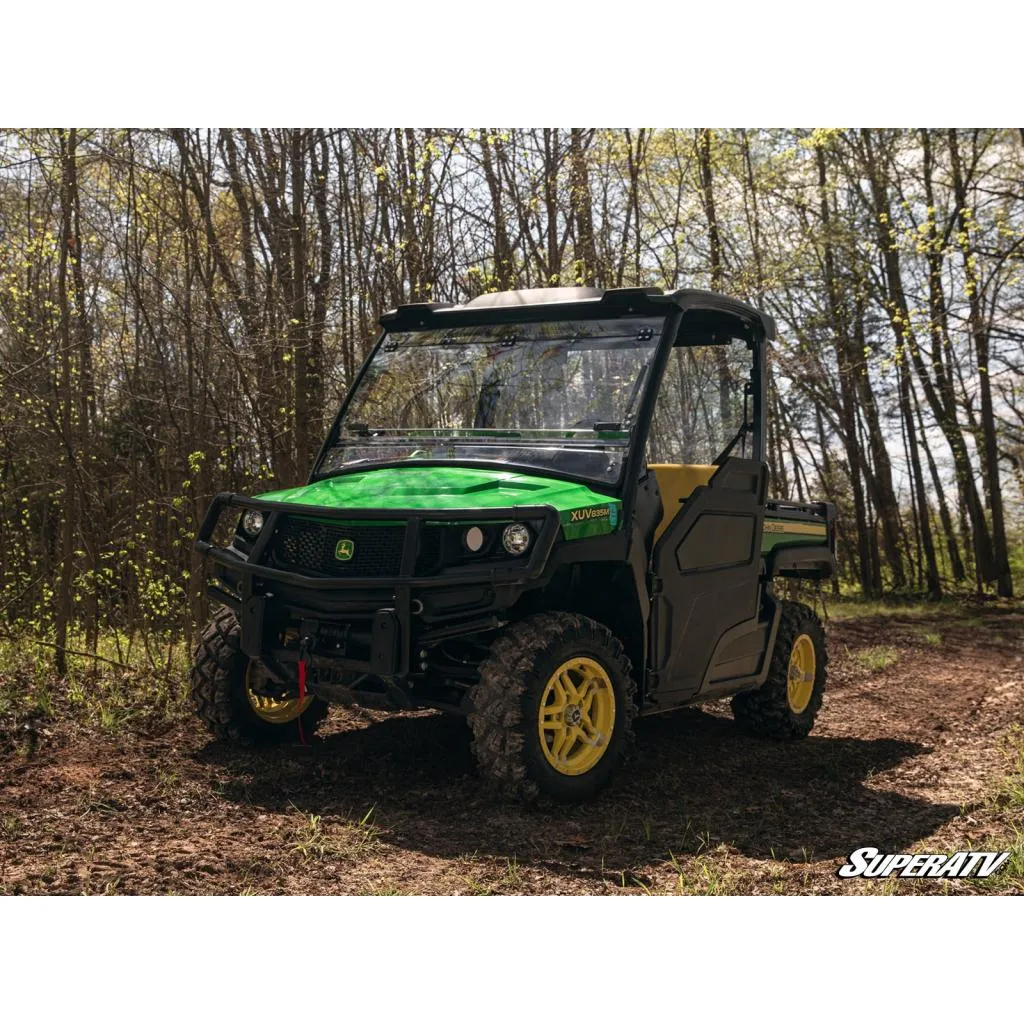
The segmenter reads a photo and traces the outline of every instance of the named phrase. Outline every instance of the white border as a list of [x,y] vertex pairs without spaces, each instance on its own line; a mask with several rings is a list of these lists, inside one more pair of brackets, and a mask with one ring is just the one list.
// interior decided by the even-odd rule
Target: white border
[[[1007,898],[963,900],[796,897],[645,899],[547,897],[480,900],[454,898],[114,898],[103,900],[12,898],[3,900],[0,942],[7,1019],[138,1021],[158,1020],[283,1021],[313,1016],[357,1021],[410,1020],[546,1022],[570,1014],[595,1020],[684,1019],[706,1014],[715,1019],[864,1020],[982,1019],[988,1011],[1002,1019],[1020,965],[1016,941],[1002,942],[1017,911]],[[946,965],[951,953],[956,961],[955,979]]]
[[512,5],[463,0],[423,3],[243,3],[238,0],[181,0],[170,6],[98,0],[43,8],[9,5],[4,14],[4,55],[0,71],[5,123],[131,125],[332,123],[350,125],[490,124],[819,125],[979,124],[1014,123],[1019,110],[1019,34],[1008,21],[1013,7],[984,0],[970,4],[868,0],[848,5],[796,0],[754,4],[610,3],[522,0]]

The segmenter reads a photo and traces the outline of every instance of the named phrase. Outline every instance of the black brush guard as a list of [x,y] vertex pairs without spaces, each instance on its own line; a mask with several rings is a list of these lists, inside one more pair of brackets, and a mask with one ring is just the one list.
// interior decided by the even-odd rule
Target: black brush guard
[[[524,584],[541,576],[559,529],[559,517],[553,506],[513,506],[491,509],[376,509],[330,508],[264,500],[223,492],[213,499],[196,539],[194,549],[221,569],[208,588],[211,597],[234,610],[240,621],[242,650],[247,656],[259,659],[277,679],[291,683],[300,651],[268,645],[267,623],[287,616],[298,625],[301,645],[308,661],[386,678],[408,676],[413,640],[418,645],[500,626],[497,615],[469,618],[455,614],[450,622],[417,625],[414,620],[422,607],[416,591]],[[296,517],[326,521],[404,523],[399,571],[393,577],[312,575],[264,563],[285,519]],[[540,525],[529,555],[506,564],[459,565],[431,575],[415,575],[425,525],[528,521]],[[218,547],[210,541],[225,512],[231,508],[235,517],[250,508],[264,513],[264,525],[247,556],[234,548]],[[368,618],[367,630],[356,637],[368,657],[348,657],[351,620]]]

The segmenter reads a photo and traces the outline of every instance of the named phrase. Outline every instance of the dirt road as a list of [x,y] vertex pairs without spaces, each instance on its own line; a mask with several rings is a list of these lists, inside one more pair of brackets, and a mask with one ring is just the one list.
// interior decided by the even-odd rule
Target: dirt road
[[[753,739],[738,733],[725,706],[673,713],[638,723],[638,756],[603,798],[589,807],[523,809],[494,802],[481,788],[460,725],[433,714],[393,716],[336,710],[313,747],[241,752],[214,744],[191,718],[158,735],[106,735],[55,725],[34,750],[9,749],[0,762],[0,893],[493,893],[792,892],[911,891],[919,882],[842,882],[834,873],[849,851],[868,844],[889,851],[1005,848],[1020,807],[993,808],[990,795],[1007,768],[1004,736],[1024,718],[1024,617],[1000,612],[958,618],[897,616],[834,622],[828,627],[832,657],[826,702],[813,736],[791,747]],[[984,891],[1024,891],[1024,882],[1008,875]],[[947,891],[975,891],[977,883],[953,882]]]

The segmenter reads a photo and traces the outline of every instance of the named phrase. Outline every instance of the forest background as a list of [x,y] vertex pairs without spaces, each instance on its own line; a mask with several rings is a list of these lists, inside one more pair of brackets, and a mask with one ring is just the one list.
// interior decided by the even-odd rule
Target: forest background
[[1018,129],[431,129],[52,129],[0,131],[0,630],[10,643],[30,638],[64,676],[69,656],[122,662],[134,646],[156,668],[191,643],[208,610],[191,540],[214,492],[258,492],[302,482],[330,419],[374,338],[380,312],[408,301],[462,301],[489,290],[557,285],[706,287],[746,298],[777,318],[780,337],[771,354],[768,450],[773,494],[796,499],[825,498],[840,506],[838,592],[863,596],[1011,598],[1024,584],[1024,132]]

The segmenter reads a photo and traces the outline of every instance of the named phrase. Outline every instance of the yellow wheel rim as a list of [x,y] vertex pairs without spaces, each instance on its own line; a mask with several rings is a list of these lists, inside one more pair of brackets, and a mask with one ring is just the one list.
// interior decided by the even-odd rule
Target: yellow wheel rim
[[282,699],[276,699],[259,693],[254,689],[260,674],[258,663],[250,661],[245,673],[245,691],[250,706],[259,717],[270,724],[286,724],[298,718],[312,703],[313,697]]
[[813,692],[816,673],[816,655],[813,641],[808,634],[800,634],[793,643],[789,661],[787,692],[789,708],[798,715],[805,710],[810,702]]
[[605,754],[613,733],[616,711],[614,688],[607,672],[596,660],[578,657],[567,660],[552,673],[542,694],[538,710],[538,733],[542,752],[548,763],[561,774],[572,776],[582,775],[593,769]]

